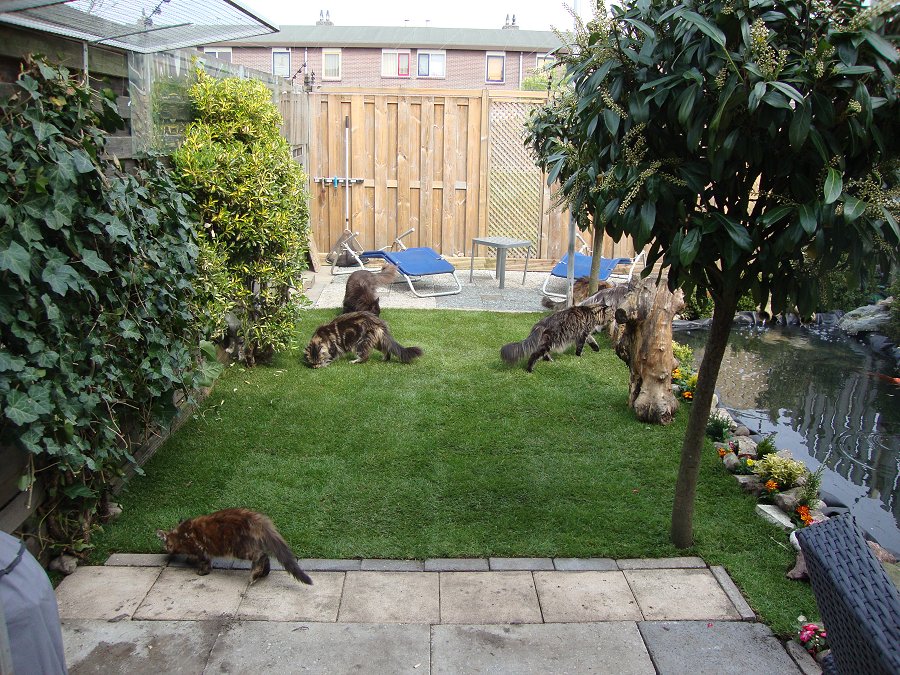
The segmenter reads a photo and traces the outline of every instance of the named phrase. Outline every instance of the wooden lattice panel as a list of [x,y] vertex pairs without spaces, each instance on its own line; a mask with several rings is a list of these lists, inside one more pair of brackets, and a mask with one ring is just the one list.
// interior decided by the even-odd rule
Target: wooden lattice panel
[[[540,236],[542,213],[542,174],[524,145],[524,127],[529,110],[535,105],[529,102],[492,100],[490,104],[489,147],[488,236],[503,236],[533,241],[532,256],[536,253]],[[508,256],[525,258],[525,249],[510,249]],[[495,255],[495,251],[491,248],[490,255]]]

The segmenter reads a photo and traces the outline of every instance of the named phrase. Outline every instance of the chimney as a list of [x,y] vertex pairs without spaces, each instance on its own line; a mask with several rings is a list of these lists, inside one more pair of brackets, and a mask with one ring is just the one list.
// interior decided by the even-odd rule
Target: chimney
[[334,25],[330,18],[330,10],[320,10],[319,20],[316,23],[317,26],[329,26]]
[[519,27],[516,23],[515,14],[512,15],[512,19],[510,22],[510,16],[508,13],[506,16],[506,21],[502,29],[514,29],[518,31]]

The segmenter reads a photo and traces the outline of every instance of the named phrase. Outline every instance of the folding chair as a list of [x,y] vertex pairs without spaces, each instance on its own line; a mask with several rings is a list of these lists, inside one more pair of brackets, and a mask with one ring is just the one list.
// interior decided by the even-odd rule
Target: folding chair
[[[634,258],[600,258],[599,280],[608,280],[617,284],[626,282],[630,280],[638,261],[644,259],[644,253],[642,252]],[[567,279],[568,253],[552,268],[542,287],[542,293],[550,298],[565,299],[565,294],[548,290],[548,285],[555,279]],[[587,242],[577,233],[576,235],[581,242],[581,251],[575,253],[575,263],[574,278],[589,277],[591,268],[592,257],[584,252],[588,250]],[[626,274],[613,274],[613,270],[619,265],[631,264]]]

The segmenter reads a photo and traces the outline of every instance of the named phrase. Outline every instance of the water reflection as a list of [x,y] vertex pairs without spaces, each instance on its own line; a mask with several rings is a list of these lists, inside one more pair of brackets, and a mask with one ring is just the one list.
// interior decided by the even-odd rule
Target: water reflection
[[[813,471],[824,462],[823,489],[848,506],[861,526],[885,547],[900,555],[900,387],[888,379],[897,377],[895,362],[874,353],[863,344],[834,329],[778,328],[770,329],[734,329],[723,361],[716,389],[722,402],[753,431],[766,435],[775,432],[778,449],[788,448]],[[707,334],[704,330],[677,332],[674,339],[694,347],[697,365],[701,360]]]

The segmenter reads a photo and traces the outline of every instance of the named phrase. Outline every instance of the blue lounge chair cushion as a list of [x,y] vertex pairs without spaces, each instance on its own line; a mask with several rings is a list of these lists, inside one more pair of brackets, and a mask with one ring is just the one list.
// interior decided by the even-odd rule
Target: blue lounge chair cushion
[[[632,258],[601,258],[599,274],[599,279],[604,280],[609,277],[615,267],[620,264],[631,264]],[[575,265],[574,278],[586,277],[590,275],[592,257],[588,255],[575,252]],[[562,278],[566,278],[567,274],[568,253],[551,270],[551,276]]]
[[399,251],[366,251],[359,255],[364,258],[382,258],[397,266],[401,273],[408,276],[422,276],[455,272],[455,268],[450,262],[443,258],[433,249],[429,247],[414,247]]

